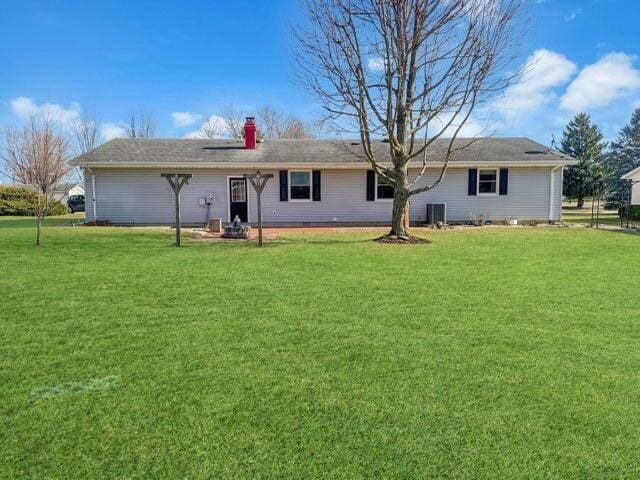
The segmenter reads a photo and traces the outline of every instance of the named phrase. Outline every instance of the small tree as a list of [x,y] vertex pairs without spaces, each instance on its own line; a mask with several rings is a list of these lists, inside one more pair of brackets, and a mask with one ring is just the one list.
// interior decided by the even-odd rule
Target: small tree
[[[515,28],[522,5],[522,0],[308,0],[304,3],[307,15],[305,26],[293,30],[298,43],[298,61],[301,84],[306,87],[320,100],[329,120],[358,132],[360,139],[359,153],[378,175],[394,187],[394,194],[390,235],[404,242],[409,236],[409,209],[411,197],[434,188],[443,180],[450,160],[460,148],[468,146],[471,142],[454,142],[478,105],[499,95],[518,73],[508,73],[521,40],[521,31]],[[435,180],[429,184],[419,184],[427,168],[429,148],[439,137],[449,136],[450,140],[444,150],[444,161]],[[388,149],[382,156],[372,143],[383,138],[388,140]],[[419,162],[416,174],[408,174],[413,161]]]
[[41,117],[31,116],[26,124],[22,127],[6,128],[3,132],[2,139],[3,143],[2,156],[7,168],[15,180],[35,188],[38,193],[38,197],[34,213],[36,217],[36,245],[40,246],[42,222],[49,213],[53,198],[54,188],[58,185],[68,172],[70,168],[68,164],[69,143],[49,117]]
[[597,182],[602,182],[607,175],[604,163],[604,150],[607,144],[603,141],[603,136],[598,126],[592,123],[588,114],[579,112],[569,123],[564,130],[561,145],[561,152],[576,158],[580,164],[568,167],[564,177],[564,192],[568,197],[577,199],[577,208],[583,208],[585,197],[592,194],[593,185]]
[[639,167],[640,167],[640,107],[634,111],[629,123],[621,130],[617,139],[611,143],[610,150],[606,157],[605,161],[611,172],[611,178],[609,184],[609,191],[606,198],[607,206],[613,208],[620,208],[628,203],[628,181],[619,179],[622,175]]

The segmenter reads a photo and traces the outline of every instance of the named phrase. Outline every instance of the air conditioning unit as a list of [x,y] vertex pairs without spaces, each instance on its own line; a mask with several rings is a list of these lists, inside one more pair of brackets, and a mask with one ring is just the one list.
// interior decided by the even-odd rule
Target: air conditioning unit
[[435,225],[439,222],[445,224],[447,223],[446,212],[446,203],[428,203],[426,206],[426,223],[429,225]]

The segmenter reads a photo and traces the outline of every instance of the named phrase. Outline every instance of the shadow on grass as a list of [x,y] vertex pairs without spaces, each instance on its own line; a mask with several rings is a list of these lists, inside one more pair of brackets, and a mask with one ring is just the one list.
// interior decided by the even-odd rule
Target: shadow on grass
[[[338,238],[334,234],[326,236],[326,239],[318,238],[306,238],[302,235],[298,236],[282,237],[275,239],[264,240],[262,248],[258,246],[257,240],[224,241],[212,241],[208,242],[187,240],[183,239],[183,247],[188,245],[190,247],[203,245],[227,248],[235,248],[244,250],[249,249],[271,249],[291,245],[323,245],[356,244],[369,242],[373,243],[374,237],[370,238]],[[176,248],[175,241],[169,246]]]
[[604,228],[598,229],[598,230],[610,233],[621,234],[623,234],[635,236],[640,236],[640,227],[632,227],[628,229],[624,228],[620,229],[602,229]]

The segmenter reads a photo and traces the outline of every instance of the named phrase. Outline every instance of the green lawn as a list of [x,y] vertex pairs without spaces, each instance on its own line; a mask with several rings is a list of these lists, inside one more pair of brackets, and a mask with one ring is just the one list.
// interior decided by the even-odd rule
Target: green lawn
[[[51,226],[45,229],[42,248],[33,247],[32,219],[0,219],[0,478],[239,478],[635,479],[640,478],[640,235],[585,229],[487,229],[429,232],[432,245],[382,245],[369,241],[373,233],[285,237],[260,249],[248,244],[186,242],[181,250],[172,246],[172,233],[166,230]],[[65,218],[49,225],[69,223]]]
[[[568,208],[563,208],[563,221],[570,225],[590,225],[592,220],[592,212],[590,206],[586,206],[584,209]],[[620,217],[616,211],[601,211],[599,214],[599,221],[600,225],[621,227]],[[630,219],[629,224],[632,227],[640,228],[640,221],[636,220]],[[626,217],[623,222],[623,226],[626,226]]]

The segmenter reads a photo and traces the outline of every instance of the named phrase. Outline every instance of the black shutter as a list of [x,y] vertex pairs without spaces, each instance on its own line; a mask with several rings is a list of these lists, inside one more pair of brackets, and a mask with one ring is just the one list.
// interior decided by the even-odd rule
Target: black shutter
[[312,170],[312,201],[321,201],[321,174],[320,170]]
[[468,195],[473,196],[477,195],[477,180],[478,170],[476,169],[469,169],[468,172]]
[[280,201],[288,201],[288,173],[285,169],[284,171],[279,171],[280,189]]
[[504,168],[500,170],[499,192],[499,195],[507,195],[508,193],[508,169]]
[[368,170],[367,172],[366,201],[375,201],[375,170]]

